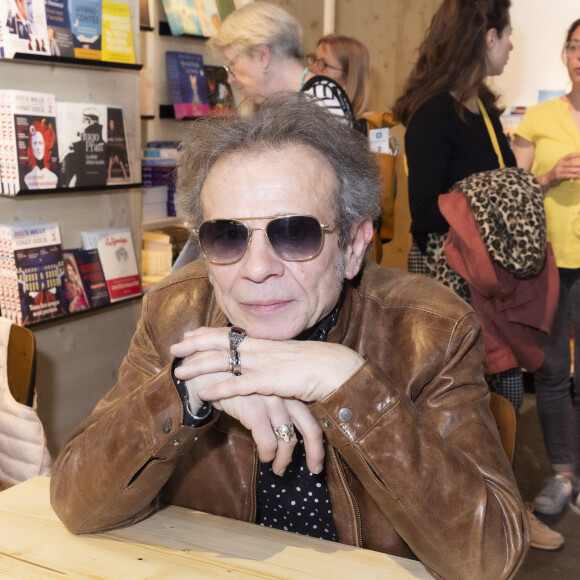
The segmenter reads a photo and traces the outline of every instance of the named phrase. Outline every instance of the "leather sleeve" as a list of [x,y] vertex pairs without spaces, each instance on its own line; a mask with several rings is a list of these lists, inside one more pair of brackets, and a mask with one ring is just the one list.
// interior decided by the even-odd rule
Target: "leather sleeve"
[[120,370],[117,384],[99,403],[90,416],[75,429],[63,447],[54,465],[51,481],[51,502],[56,513],[72,533],[89,533],[130,525],[147,517],[156,509],[158,492],[171,475],[180,456],[190,450],[219,415],[216,411],[208,423],[198,428],[182,426],[183,406],[171,374],[171,361],[167,354],[161,356],[155,348],[147,327],[147,299],[144,300],[144,312]]
[[[369,362],[336,391],[325,399],[311,406],[311,410],[324,429],[325,436],[414,553],[436,576],[444,578],[497,579],[510,577],[521,564],[528,545],[528,520],[509,463],[501,446],[495,422],[489,408],[489,395],[481,370],[483,346],[477,321],[471,312],[462,316],[448,334],[445,359],[431,378],[420,387],[397,384],[397,377]],[[410,353],[408,368],[413,370],[416,361]]]

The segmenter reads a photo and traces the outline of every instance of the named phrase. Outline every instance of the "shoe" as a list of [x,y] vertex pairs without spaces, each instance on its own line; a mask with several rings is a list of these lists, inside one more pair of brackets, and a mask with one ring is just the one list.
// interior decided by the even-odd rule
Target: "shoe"
[[569,477],[557,475],[548,480],[548,484],[546,486],[534,500],[534,507],[535,511],[543,514],[552,515],[558,514],[562,511],[572,494],[572,483]]
[[580,515],[580,493],[578,492],[574,492],[576,493],[573,493],[571,498],[569,504],[570,509],[576,513],[578,515]]
[[534,548],[544,550],[556,550],[560,548],[564,545],[564,537],[559,533],[553,530],[541,521],[528,509],[527,511],[530,523],[530,534],[531,540],[530,545]]

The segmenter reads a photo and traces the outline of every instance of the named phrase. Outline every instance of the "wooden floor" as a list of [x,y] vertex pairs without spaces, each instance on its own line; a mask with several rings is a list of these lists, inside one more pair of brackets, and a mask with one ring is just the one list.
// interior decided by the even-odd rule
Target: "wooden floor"
[[[522,567],[516,576],[516,580],[577,580],[580,576],[580,517],[566,507],[563,513],[556,516],[547,516],[536,514],[543,522],[564,535],[566,542],[562,549],[550,552],[531,548]],[[530,502],[542,488],[546,477],[552,475],[544,446],[535,404],[535,395],[526,393],[519,421],[514,471],[523,499]]]

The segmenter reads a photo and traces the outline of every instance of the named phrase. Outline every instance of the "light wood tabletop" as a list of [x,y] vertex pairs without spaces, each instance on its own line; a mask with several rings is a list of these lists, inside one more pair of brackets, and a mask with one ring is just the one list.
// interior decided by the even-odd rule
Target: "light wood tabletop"
[[76,536],[68,532],[52,510],[49,500],[49,478],[36,477],[0,493],[0,578],[21,580],[64,579],[176,580],[181,579],[271,579],[306,580],[336,578],[352,580],[381,578],[390,580],[427,579],[432,578],[420,562],[277,530],[173,506],[166,507],[145,520],[128,528],[97,534]]

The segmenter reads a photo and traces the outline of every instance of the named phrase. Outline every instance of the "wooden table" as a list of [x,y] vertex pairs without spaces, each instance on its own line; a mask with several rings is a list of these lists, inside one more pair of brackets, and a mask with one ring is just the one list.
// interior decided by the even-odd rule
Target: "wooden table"
[[0,578],[24,580],[57,579],[89,579],[153,580],[243,578],[304,580],[338,578],[353,580],[377,578],[393,580],[432,578],[418,562],[246,523],[173,506],[169,506],[142,522],[128,528],[94,535],[76,536],[69,533],[58,519],[49,504],[49,478],[37,477],[0,493]]

